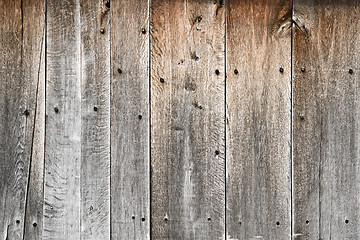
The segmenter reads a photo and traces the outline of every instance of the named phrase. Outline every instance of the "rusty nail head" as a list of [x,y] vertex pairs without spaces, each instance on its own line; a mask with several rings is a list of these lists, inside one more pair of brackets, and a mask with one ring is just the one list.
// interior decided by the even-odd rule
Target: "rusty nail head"
[[103,28],[101,28],[100,31],[101,34],[104,34],[105,33],[105,29]]

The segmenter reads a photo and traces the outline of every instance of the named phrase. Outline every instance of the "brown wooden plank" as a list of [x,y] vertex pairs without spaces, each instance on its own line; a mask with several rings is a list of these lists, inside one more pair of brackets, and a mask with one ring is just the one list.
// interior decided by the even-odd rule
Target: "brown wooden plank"
[[81,30],[81,90],[82,106],[81,113],[82,117],[81,126],[82,130],[81,147],[81,224],[82,232],[81,239],[87,240],[110,239],[110,4],[109,0],[100,0],[94,1],[80,0]]
[[359,1],[351,0],[343,1],[319,0],[315,1],[305,0],[295,0],[294,5],[294,17],[296,24],[294,28],[294,183],[295,192],[294,231],[298,239],[360,239],[360,183],[359,120],[360,112],[359,103],[360,49],[359,44],[360,40]]
[[42,216],[42,187],[43,147],[44,109],[43,103],[44,69],[44,28],[45,24],[44,1],[8,1],[2,0],[0,4],[0,14],[2,19],[0,25],[0,79],[1,83],[0,90],[0,187],[0,239],[38,239]]
[[196,1],[166,0],[153,0],[151,8],[151,154],[152,180],[152,238],[157,239],[225,239],[225,201],[224,148],[225,126],[224,120],[225,110],[225,83],[225,9],[223,1],[204,0]]
[[150,200],[149,183],[150,179],[149,162],[149,57],[149,8],[148,1],[137,0],[133,1],[119,0],[121,1],[112,1],[111,9],[112,73],[111,98],[111,235],[112,239],[150,239]]
[[226,195],[227,201],[227,239],[290,239],[291,231],[291,15],[292,3],[288,0],[257,1],[249,0],[236,1],[229,0],[227,7],[227,49],[226,53],[227,75],[226,95],[227,107],[227,133],[226,137],[227,175]]
[[81,168],[81,138],[82,134],[81,99],[81,83],[80,46],[81,42],[80,13],[80,0],[71,0],[69,1],[47,1],[47,35],[46,76],[46,124],[45,151],[44,222],[44,231],[43,238],[48,239],[80,239],[81,233],[80,223],[81,219],[80,184]]

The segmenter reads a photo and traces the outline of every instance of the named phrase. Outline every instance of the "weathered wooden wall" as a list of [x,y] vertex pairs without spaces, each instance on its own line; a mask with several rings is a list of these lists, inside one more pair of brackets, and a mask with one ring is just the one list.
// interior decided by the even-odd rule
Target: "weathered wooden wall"
[[260,0],[111,0],[77,0],[61,1],[39,0],[0,0],[0,240],[35,239],[289,239],[360,239],[360,84],[360,0]]

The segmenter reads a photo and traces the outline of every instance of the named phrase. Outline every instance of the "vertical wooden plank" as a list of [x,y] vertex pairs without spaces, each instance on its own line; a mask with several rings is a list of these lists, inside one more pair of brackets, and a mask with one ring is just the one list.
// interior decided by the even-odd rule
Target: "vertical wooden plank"
[[81,125],[81,97],[80,32],[80,0],[71,0],[69,1],[47,1],[47,21],[46,92],[46,115],[45,175],[44,198],[45,202],[44,209],[44,239],[80,239],[81,233],[80,225],[81,219],[80,192],[81,138],[82,134]]
[[2,0],[0,4],[0,14],[2,19],[0,25],[0,79],[1,83],[0,90],[0,175],[0,239],[38,239],[39,232],[37,224],[41,222],[42,210],[37,207],[42,206],[42,163],[43,151],[42,147],[43,141],[43,116],[44,53],[44,28],[45,24],[44,1],[8,1]]
[[225,9],[223,1],[203,0],[198,1],[168,0],[153,0],[151,7],[151,157],[152,179],[152,238],[157,239],[225,239],[225,201],[224,148],[225,126],[224,118],[225,112],[225,80]]
[[111,6],[112,75],[111,96],[111,235],[112,239],[150,239],[150,233],[150,202],[149,181],[150,177],[149,166],[149,41],[149,16],[149,5],[147,1],[138,0],[134,1],[118,0],[120,1],[112,1]]
[[265,1],[245,0],[239,1],[229,0],[227,11],[227,49],[226,53],[227,77],[226,93],[227,109],[227,133],[226,137],[227,163],[227,183],[226,187],[227,209],[227,239],[290,239],[291,231],[291,23],[292,2],[288,0],[277,0]]
[[94,239],[110,239],[110,0],[100,0],[94,1],[80,0],[81,24],[81,97],[82,101],[81,118],[82,129],[81,142],[81,224],[81,239],[87,240]]
[[319,0],[315,1],[305,0],[295,0],[294,5],[294,17],[295,21],[294,34],[294,179],[295,194],[294,231],[298,239],[360,239],[360,147],[359,128],[360,106],[359,102],[360,52],[360,23],[359,19],[360,11],[359,1],[351,0],[343,1]]

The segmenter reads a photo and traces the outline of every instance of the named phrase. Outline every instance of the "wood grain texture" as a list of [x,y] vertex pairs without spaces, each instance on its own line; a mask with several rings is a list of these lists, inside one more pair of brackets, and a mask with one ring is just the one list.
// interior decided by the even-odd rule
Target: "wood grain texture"
[[[319,1],[295,0],[294,5],[294,17],[296,24],[294,28],[294,175],[295,202],[294,221],[294,233],[299,237],[295,239],[360,239],[360,144],[359,126],[360,106],[359,98],[360,26],[360,2],[351,0],[345,1]],[[351,75],[349,68],[353,71]]]
[[151,8],[151,148],[152,200],[152,239],[225,239],[225,177],[224,172],[225,162],[224,158],[225,118],[225,80],[225,9],[223,1],[202,0],[198,1],[187,1],[177,0],[173,1],[153,0]]
[[69,1],[47,1],[47,36],[46,77],[46,116],[45,157],[44,216],[44,239],[81,239],[81,190],[80,177],[82,172],[80,168],[82,159],[81,152],[82,121],[81,112],[81,52],[80,0],[71,0]]
[[87,240],[110,239],[110,7],[107,0],[100,0],[94,1],[80,0],[81,30],[81,92],[82,106],[81,113],[82,123],[81,128],[82,132],[81,141],[81,222],[81,239]]
[[285,0],[259,1],[245,0],[241,1],[229,0],[227,7],[227,48],[226,52],[227,76],[226,94],[227,130],[226,140],[227,172],[226,198],[227,210],[227,239],[290,239],[291,231],[291,1]]
[[149,6],[148,1],[137,0],[133,1],[120,0],[111,2],[111,30],[112,52],[111,115],[111,231],[112,239],[150,239],[150,200],[149,183],[150,179],[149,162],[149,68]]
[[41,224],[42,212],[42,189],[43,141],[44,113],[43,103],[44,71],[44,28],[45,24],[44,1],[10,1],[2,0],[0,4],[0,14],[2,19],[0,25],[0,79],[1,83],[0,90],[0,172],[0,239],[38,239],[39,227],[34,227],[32,223]]

